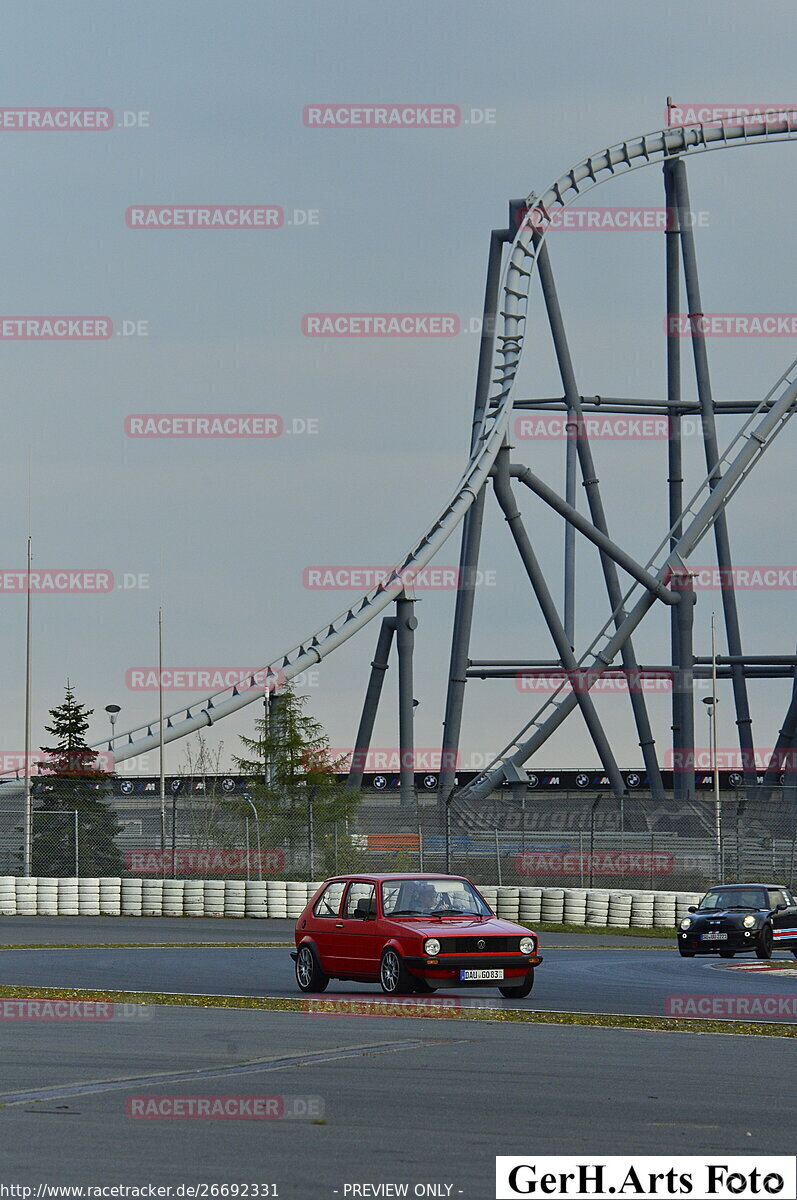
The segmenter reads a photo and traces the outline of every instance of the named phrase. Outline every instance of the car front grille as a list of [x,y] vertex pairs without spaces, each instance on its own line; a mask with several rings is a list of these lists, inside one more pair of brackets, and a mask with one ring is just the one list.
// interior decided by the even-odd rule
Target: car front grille
[[494,936],[489,936],[482,938],[470,936],[466,937],[443,937],[439,939],[441,946],[440,954],[455,953],[496,953],[519,952],[520,937]]

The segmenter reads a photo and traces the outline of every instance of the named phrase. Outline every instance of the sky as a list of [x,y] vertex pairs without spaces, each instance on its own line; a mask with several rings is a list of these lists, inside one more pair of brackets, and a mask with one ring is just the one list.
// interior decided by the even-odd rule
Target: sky
[[[22,570],[30,533],[35,567],[112,572],[110,592],[33,596],[32,739],[36,747],[68,678],[93,713],[91,739],[107,734],[106,704],[120,705],[119,731],[157,717],[158,693],[130,687],[131,671],[157,665],[158,608],[163,608],[165,665],[195,670],[259,668],[338,614],[358,593],[307,588],[305,572],[315,566],[388,566],[415,542],[453,491],[467,456],[489,232],[506,224],[507,201],[544,188],[575,162],[609,144],[662,126],[665,103],[794,105],[794,4],[775,0],[751,22],[749,4],[671,1],[664,12],[645,0],[510,4],[187,2],[31,2],[3,10],[2,108],[86,107],[112,110],[111,128],[63,132],[2,129],[2,314],[110,318],[114,335],[97,340],[0,340],[4,397],[2,571]],[[665,385],[663,236],[655,232],[559,232],[548,240],[581,392],[588,395],[661,396]],[[706,312],[793,312],[795,146],[781,143],[696,156],[688,165]],[[493,500],[489,498],[471,654],[476,659],[552,658],[553,650]],[[644,562],[666,531],[666,442],[614,440],[594,445],[610,530],[616,540]],[[734,501],[729,520],[737,565],[794,565],[793,430],[789,426]],[[302,688],[335,748],[351,747],[378,630],[373,623],[328,659]],[[451,590],[419,593],[416,651],[416,747],[439,746],[453,611]],[[707,347],[717,399],[760,399],[797,354],[793,336],[714,338]],[[509,680],[469,683],[462,742],[462,766],[482,766],[532,716],[531,700]],[[275,438],[135,438],[126,433],[126,417],[139,414],[277,414],[292,432]],[[307,337],[302,332],[306,313],[454,313],[461,332],[445,337]],[[152,205],[279,205],[285,217],[280,229],[130,229],[127,209]],[[307,105],[386,104],[457,106],[463,118],[455,127],[409,129],[315,128],[302,123]],[[5,668],[0,704],[4,754],[21,751],[24,736],[25,596],[4,589],[0,632]],[[743,642],[748,653],[794,653],[794,589],[780,587],[739,594]],[[517,396],[553,396],[562,390],[536,293]],[[585,649],[608,615],[595,553],[584,545],[578,555],[577,651]],[[522,498],[524,516],[555,598],[561,600],[562,528],[537,500]],[[652,166],[590,193],[586,205],[661,206],[661,168]],[[538,766],[593,766],[597,757],[576,714],[533,761]],[[756,745],[771,747],[788,701],[789,682],[751,683]],[[606,695],[598,702],[618,759],[626,767],[641,764],[626,698]],[[207,735],[226,770],[259,711],[253,704]],[[562,445],[518,443],[516,456],[562,489]],[[640,662],[666,661],[669,613],[651,614],[636,640]],[[397,745],[394,669],[373,740],[375,748]],[[711,589],[698,594],[696,652],[708,655],[711,613],[721,606]],[[731,693],[721,684],[718,742],[735,745]],[[700,437],[686,441],[687,487],[703,480]],[[669,737],[669,700],[656,695],[650,708],[659,745]],[[197,699],[202,692],[167,693],[167,712]],[[168,772],[185,765],[185,744],[167,747]],[[435,562],[453,567],[460,551],[455,534]],[[721,446],[735,434],[734,417],[718,419]],[[695,393],[684,342],[684,395]],[[707,539],[692,564],[715,562]],[[153,756],[124,770],[157,771]]]

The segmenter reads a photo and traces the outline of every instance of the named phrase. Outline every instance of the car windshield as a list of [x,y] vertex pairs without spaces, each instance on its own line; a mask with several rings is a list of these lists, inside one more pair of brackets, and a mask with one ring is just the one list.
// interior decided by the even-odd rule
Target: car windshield
[[711,910],[717,911],[731,908],[755,910],[768,908],[767,895],[762,889],[752,888],[718,888],[710,891],[704,896],[699,905],[700,911]]
[[386,916],[424,917],[431,916],[453,916],[486,917],[491,915],[489,908],[472,885],[464,879],[409,877],[382,882],[382,909]]

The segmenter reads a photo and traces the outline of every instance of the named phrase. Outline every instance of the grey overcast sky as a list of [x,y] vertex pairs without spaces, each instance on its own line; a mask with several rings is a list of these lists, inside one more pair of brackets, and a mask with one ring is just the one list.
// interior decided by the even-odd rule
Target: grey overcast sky
[[[36,566],[112,570],[118,585],[110,595],[34,596],[33,745],[68,676],[82,701],[96,709],[91,735],[105,734],[105,704],[121,704],[120,729],[157,715],[157,695],[128,688],[126,672],[157,663],[157,606],[165,608],[165,663],[177,667],[258,667],[336,614],[356,593],[309,590],[302,574],[309,565],[386,565],[399,559],[447,498],[465,462],[478,343],[470,324],[481,308],[489,230],[505,223],[507,199],[538,190],[592,150],[662,125],[665,101],[795,105],[795,4],[629,0],[510,4],[448,3],[94,2],[30,2],[3,6],[1,108],[91,106],[114,111],[108,132],[2,131],[2,314],[110,316],[116,333],[109,340],[57,343],[5,339],[0,345],[5,415],[0,568],[23,568],[29,515]],[[560,233],[550,243],[582,392],[660,396],[665,378],[663,239],[660,233]],[[797,182],[797,144],[703,154],[688,163],[693,206],[707,216],[698,244],[707,312],[795,312],[793,199]],[[644,559],[665,531],[667,466],[664,442],[596,444],[610,528],[620,542]],[[479,589],[473,657],[551,657],[549,641],[491,506],[482,561],[496,581]],[[730,519],[737,563],[794,565],[794,431],[789,427],[734,503]],[[270,413],[317,422],[317,433],[265,440],[134,439],[125,435],[125,416],[142,413]],[[374,624],[326,661],[305,689],[335,748],[350,746],[376,635]],[[453,595],[427,592],[418,606],[416,745],[439,745]],[[712,339],[708,348],[718,398],[760,398],[796,354],[794,337]],[[274,230],[130,230],[124,220],[129,205],[280,204],[291,223]],[[301,317],[312,312],[457,313],[463,332],[442,338],[307,338]],[[306,104],[380,103],[459,105],[466,121],[443,129],[315,129],[302,124]],[[532,710],[510,681],[470,684],[462,749],[465,765],[478,765],[513,735]],[[24,595],[0,595],[4,685],[0,699],[4,752],[23,746]],[[793,589],[741,595],[744,647],[751,652],[792,652],[796,636]],[[537,301],[518,395],[552,395],[561,391]],[[661,205],[661,170],[653,166],[590,194],[590,205]],[[579,556],[578,646],[583,649],[607,615],[594,555]],[[771,747],[789,695],[786,681],[752,685],[756,743]],[[560,596],[561,531],[540,505],[523,501],[540,556]],[[577,721],[566,723],[538,765],[593,765],[596,757]],[[601,706],[623,765],[640,763],[626,701],[607,696]],[[225,765],[257,713],[253,705],[212,731]],[[663,661],[667,614],[644,626],[637,645],[641,661]],[[531,465],[561,485],[559,446],[519,446]],[[699,649],[704,654],[717,593],[705,591],[696,609]],[[392,689],[373,744],[396,745]],[[699,437],[687,439],[687,466],[694,485],[702,478]],[[733,745],[730,695],[722,691],[720,744]],[[669,703],[652,700],[657,737],[667,744]],[[178,769],[185,748],[168,748],[168,770]],[[437,561],[457,562],[458,536]],[[714,562],[708,540],[694,562]],[[167,696],[173,708],[196,694]],[[734,431],[723,417],[721,442]]]

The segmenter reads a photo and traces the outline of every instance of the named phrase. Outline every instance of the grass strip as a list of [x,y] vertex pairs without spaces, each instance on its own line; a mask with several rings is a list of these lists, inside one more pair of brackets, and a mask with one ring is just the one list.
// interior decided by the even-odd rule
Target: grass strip
[[[450,1009],[431,1003],[397,1015],[410,1018],[479,1021],[491,1023],[514,1023],[615,1028],[662,1032],[682,1032],[704,1034],[730,1034],[797,1038],[797,1025],[788,1023],[727,1021],[681,1018],[523,1009]],[[121,991],[0,985],[0,998],[70,1000],[215,1009],[240,1009],[260,1011],[281,1011],[350,1016],[351,1009],[340,1011],[340,1004],[368,1003],[367,998],[337,1000],[321,997],[257,997]],[[384,997],[370,1002],[377,1011],[367,1015],[380,1016],[379,1007],[401,1005],[407,998]]]

